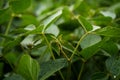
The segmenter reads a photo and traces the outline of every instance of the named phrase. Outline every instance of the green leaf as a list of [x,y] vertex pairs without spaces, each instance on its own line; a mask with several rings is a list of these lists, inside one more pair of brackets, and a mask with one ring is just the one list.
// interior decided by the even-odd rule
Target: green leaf
[[93,27],[84,17],[80,16],[79,17],[78,22],[81,24],[85,31],[90,31],[94,28]]
[[[87,2],[83,0],[81,4],[81,1],[82,0],[77,0],[80,1],[80,3],[75,2],[77,3],[76,4],[80,5],[76,7],[76,13],[77,11],[79,15],[80,14],[82,16],[87,17],[91,16],[91,11],[90,6],[86,3]],[[94,3],[94,5],[95,5],[95,4]]]
[[103,26],[104,25],[106,26],[111,23],[109,22],[112,22],[112,18],[107,16],[108,17],[102,16],[98,16],[91,19],[91,20],[94,24],[98,25],[102,25]]
[[[45,54],[47,47],[48,46],[41,46],[38,48],[32,49],[32,50],[31,54],[34,55],[40,55]],[[41,45],[41,44],[40,43],[40,45]]]
[[112,73],[113,76],[120,76],[120,56],[118,59],[114,57],[110,57],[112,58],[108,58],[106,61],[106,65],[107,69],[110,73]]
[[62,10],[58,10],[58,11],[54,13],[54,14],[50,16],[46,19],[43,21],[44,26],[45,24],[45,29],[57,19],[61,16],[62,12]]
[[70,33],[69,31],[72,31],[79,27],[80,25],[78,21],[79,20],[73,19],[67,19],[69,20],[64,20],[66,21],[62,22],[58,25],[60,29],[62,29],[63,32],[64,30],[66,34],[65,35],[69,32]]
[[26,35],[33,34],[41,34],[43,29],[45,28],[43,27],[45,26],[41,25],[39,26],[35,29],[32,30],[25,33]]
[[49,33],[52,34],[57,37],[59,35],[59,31],[58,27],[54,24],[53,24],[45,30],[45,33]]
[[116,14],[114,12],[110,11],[101,11],[100,13],[106,17],[112,17],[110,18],[115,19],[116,18]]
[[81,44],[80,44],[83,49],[91,46],[96,44],[97,43],[101,41],[101,37],[97,35],[90,34],[88,35],[82,40]]
[[11,0],[13,1],[9,1],[11,2],[9,3],[13,11],[13,12],[18,13],[24,12],[25,11],[30,7],[31,3],[32,0]]
[[[39,47],[38,48],[33,48],[31,52],[32,57],[39,57],[39,62],[46,62],[46,61],[49,61],[51,57],[51,55],[50,52],[48,48],[46,45],[41,46],[42,44],[39,44]],[[40,56],[40,57],[39,56]]]
[[7,9],[1,9],[0,12],[0,24],[4,23],[10,20],[11,15],[11,11],[8,7]]
[[120,8],[120,2],[117,2],[117,3],[111,6],[111,8],[110,6],[108,10],[114,12],[119,8]]
[[10,36],[4,35],[5,34],[0,34],[0,37],[4,38],[8,40],[13,40],[15,39]]
[[[73,53],[74,49],[75,49],[72,45],[72,44],[68,42],[64,42],[62,43],[62,47],[65,51],[66,50],[72,53]],[[77,52],[77,51],[76,50],[76,52]]]
[[41,64],[41,70],[39,76],[39,80],[44,80],[51,76],[52,74],[53,76],[53,72],[54,73],[65,67],[67,64],[67,63],[66,59],[60,58],[62,59],[56,59],[55,61],[51,61],[45,62]]
[[13,74],[12,76],[4,78],[3,80],[25,80],[23,77],[17,74]]
[[15,53],[6,53],[8,54],[4,55],[4,57],[9,63],[10,64],[16,65],[15,64],[17,61],[17,57]]
[[96,31],[95,30],[95,34],[102,35],[102,36],[115,37],[120,37],[120,28],[110,27],[106,27],[101,29],[100,29]]
[[74,34],[77,38],[78,37],[79,40],[82,36],[83,34],[84,36],[84,31],[82,27],[78,27],[80,28],[76,28],[74,32]]
[[74,5],[74,9],[78,8],[83,1],[84,0],[76,0],[76,1]]
[[27,80],[37,80],[38,79],[39,67],[40,69],[39,65],[36,60],[32,59],[29,55],[25,54],[23,55],[21,56],[23,57],[21,57],[17,67],[16,69],[16,73],[20,74],[22,76]]
[[58,43],[54,42],[50,45],[52,45],[52,49],[56,52],[59,57],[60,55],[60,48]]
[[3,50],[1,51],[4,53],[8,53],[11,49],[12,51],[12,47],[13,48],[18,45],[19,45],[21,41],[21,37],[20,36],[11,41],[8,41],[4,46]]
[[96,44],[86,48],[82,50],[79,54],[80,55],[86,60],[90,58],[98,52],[102,45],[104,45],[104,44],[108,39],[109,38],[104,38],[104,39]]
[[116,54],[120,51],[119,50],[116,44],[115,43],[110,41],[111,42],[106,42],[101,48],[111,56],[118,55]]
[[96,73],[92,75],[92,80],[108,80],[108,76],[109,77],[106,73],[100,72],[96,72]]
[[34,24],[34,25],[38,26],[39,23],[38,22],[35,16],[28,14],[23,14],[21,17],[21,26],[25,26],[30,24]]
[[3,8],[4,0],[0,0],[0,9],[2,9]]
[[36,25],[30,24],[23,29],[30,31],[31,31],[37,28],[34,26]]
[[[70,10],[69,7],[66,6],[63,8],[62,17],[65,21],[69,21],[72,17],[74,15],[72,15]],[[61,20],[61,22],[62,22],[62,21]]]

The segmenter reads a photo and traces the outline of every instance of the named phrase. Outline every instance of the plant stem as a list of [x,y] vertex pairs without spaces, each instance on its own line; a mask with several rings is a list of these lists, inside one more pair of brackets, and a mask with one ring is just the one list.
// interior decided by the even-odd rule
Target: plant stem
[[71,74],[71,62],[69,60],[68,65],[67,77],[66,80],[70,80]]
[[55,57],[52,51],[51,46],[47,38],[43,32],[42,34],[47,44],[50,51],[51,55],[53,59],[54,61],[55,59]]
[[77,44],[77,45],[74,50],[72,55],[71,55],[70,59],[71,61],[74,56],[82,40],[86,37],[88,33],[85,33],[80,39]]
[[61,51],[67,60],[67,61],[71,61],[70,60],[66,54],[63,50],[61,46],[60,49],[61,47]]
[[[13,18],[14,18],[14,14],[12,12],[10,19],[10,21],[9,21],[6,29],[4,35],[7,36],[9,32],[12,22]],[[14,68],[12,64],[3,56],[5,60],[9,63],[10,67],[14,70]],[[0,43],[3,45],[5,41],[5,39],[2,39],[4,40]]]
[[61,71],[59,69],[59,73],[62,79],[62,80],[66,80],[65,79]]
[[79,17],[80,15],[76,16],[73,17],[81,24],[83,29],[84,29],[85,33],[87,33],[88,32],[85,27],[79,19]]
[[58,41],[58,42],[60,46],[60,48],[62,53],[69,62],[70,60],[64,51],[63,51],[61,43]]
[[6,29],[5,34],[6,35],[8,35],[9,29],[10,29],[13,18],[13,16],[11,16],[10,20]]
[[84,68],[85,62],[83,62],[81,68],[79,75],[78,74],[78,79],[76,80],[80,80],[82,73]]
[[[9,22],[8,23],[5,33],[4,33],[6,37],[8,35],[11,25],[12,21],[14,17],[14,14],[11,14],[11,17]],[[5,40],[4,38],[1,44],[3,45],[5,41]]]
[[[88,33],[85,33],[80,39],[77,44],[73,52],[73,53],[69,59],[70,61],[68,62],[70,62],[69,67],[70,69],[69,68],[70,72],[69,74],[71,75],[71,67],[72,59],[74,56],[82,40],[86,37]],[[82,72],[82,68],[85,66],[82,66],[79,76],[78,75],[78,80],[79,80]],[[69,79],[68,78],[68,80],[69,80]]]
[[[47,44],[50,51],[51,55],[53,59],[54,61],[55,59],[55,57],[52,51],[51,45],[50,44],[47,38],[43,32],[42,34]],[[65,80],[65,79],[61,71],[60,70],[58,71],[62,79]]]
[[61,51],[63,55],[67,60],[67,61],[71,61],[70,60],[69,58],[63,50],[62,47],[62,45],[58,39],[53,36],[50,36],[54,38],[59,45]]

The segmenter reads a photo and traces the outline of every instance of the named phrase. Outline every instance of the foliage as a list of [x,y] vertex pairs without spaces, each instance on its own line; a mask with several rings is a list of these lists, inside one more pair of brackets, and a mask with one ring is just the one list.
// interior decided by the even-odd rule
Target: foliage
[[120,4],[119,0],[0,0],[0,80],[119,80],[120,78]]

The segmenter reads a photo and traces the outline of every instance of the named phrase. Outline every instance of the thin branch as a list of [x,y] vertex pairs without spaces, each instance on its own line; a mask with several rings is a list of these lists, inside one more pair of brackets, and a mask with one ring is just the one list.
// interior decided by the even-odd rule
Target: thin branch
[[70,60],[68,56],[67,56],[62,47],[62,45],[58,39],[53,36],[52,36],[56,41],[59,45],[60,47],[60,49],[62,53],[69,62]]
[[78,79],[76,80],[80,80],[82,73],[84,68],[85,62],[83,62],[81,68],[79,75],[78,74]]
[[51,46],[47,38],[44,33],[42,34],[47,44],[50,51],[51,55],[53,59],[54,61],[55,59],[55,57],[52,51]]
[[85,33],[80,39],[77,44],[74,50],[72,55],[71,55],[70,59],[71,61],[74,56],[81,42],[88,34],[89,33]]
[[[12,22],[13,18],[14,18],[14,14],[11,14],[11,17],[9,22],[8,23],[6,30],[4,34],[7,36],[9,32]],[[0,43],[3,45],[5,41],[5,39],[2,39],[4,40]]]
[[[51,55],[53,59],[54,60],[55,60],[55,56],[54,55],[50,44],[47,38],[43,32],[42,34],[47,44],[50,51]],[[65,79],[61,71],[60,70],[58,71],[62,79],[65,80]]]

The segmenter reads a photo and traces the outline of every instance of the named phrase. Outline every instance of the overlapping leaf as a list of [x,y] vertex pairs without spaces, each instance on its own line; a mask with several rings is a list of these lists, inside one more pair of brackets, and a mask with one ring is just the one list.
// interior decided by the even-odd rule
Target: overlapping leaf
[[90,58],[97,53],[100,49],[103,44],[104,46],[104,43],[109,39],[107,38],[104,39],[96,44],[86,48],[81,51],[79,55],[83,55],[81,56],[84,57],[85,61],[86,60]]
[[120,28],[110,27],[106,27],[101,29],[100,29],[95,32],[96,34],[104,36],[113,37],[120,37]]
[[16,73],[19,74],[27,80],[37,80],[38,79],[39,67],[40,69],[39,65],[36,60],[32,59],[29,55],[25,54],[23,55],[21,56],[23,57],[21,57],[16,69]]
[[110,57],[112,58],[108,58],[106,61],[106,65],[107,69],[111,74],[112,72],[112,76],[116,76],[116,77],[120,76],[120,58],[116,59],[115,57]]
[[55,61],[51,61],[45,62],[41,64],[41,70],[39,76],[39,80],[44,80],[56,72],[63,68],[67,65],[67,63],[66,59],[56,59]]
[[85,31],[90,31],[94,28],[93,27],[84,17],[80,16],[79,16],[78,20],[80,24],[81,24]]

